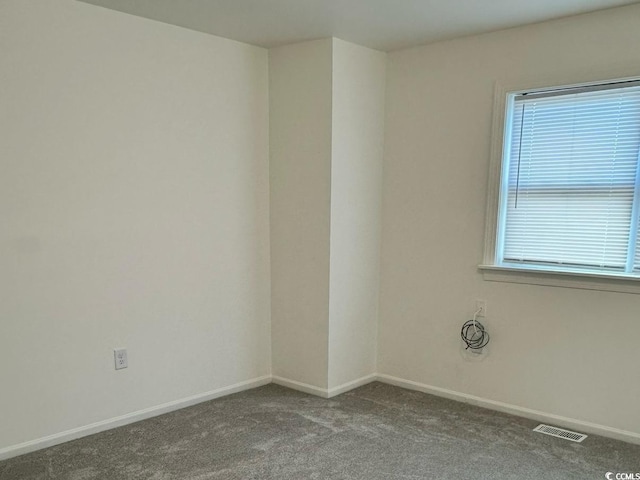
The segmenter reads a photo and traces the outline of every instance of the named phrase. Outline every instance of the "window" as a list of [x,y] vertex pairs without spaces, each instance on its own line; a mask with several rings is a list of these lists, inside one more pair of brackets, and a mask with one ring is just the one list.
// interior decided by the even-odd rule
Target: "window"
[[606,83],[510,92],[506,96],[500,177],[497,193],[497,206],[492,257],[487,263],[496,267],[525,270],[640,278],[640,243],[638,226],[640,215],[640,79]]

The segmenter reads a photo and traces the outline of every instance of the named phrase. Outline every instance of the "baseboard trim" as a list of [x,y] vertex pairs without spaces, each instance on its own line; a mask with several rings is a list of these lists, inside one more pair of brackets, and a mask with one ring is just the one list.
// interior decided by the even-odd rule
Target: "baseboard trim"
[[272,376],[272,382],[279,385],[299,391],[324,398],[331,398],[377,380],[377,374],[374,373],[329,389],[324,388],[278,376]]
[[270,374],[228,386],[145,409],[80,427],[19,444],[0,449],[0,461],[63,443],[107,430],[136,422],[228,395],[251,389],[271,383],[272,379]]
[[330,398],[375,381],[434,395],[454,400],[567,428],[640,445],[640,433],[633,432],[552,414],[429,385],[385,374],[372,374],[356,380],[328,389],[276,376],[266,375],[207,392],[163,404],[37,439],[0,449],[0,461],[56,445],[167,413],[221,397],[273,383],[295,390],[325,398]]
[[633,432],[575,419],[547,413],[527,408],[488,399],[400,378],[384,374],[377,374],[377,380],[384,383],[446,398],[522,417],[571,429],[640,445],[640,433]]
[[376,381],[377,377],[377,374],[371,374],[332,388],[328,390],[328,399],[351,390],[370,383]]
[[272,383],[306,393],[324,398],[328,398],[329,393],[327,389],[319,387],[309,384],[292,380],[282,377],[276,376],[272,376]]

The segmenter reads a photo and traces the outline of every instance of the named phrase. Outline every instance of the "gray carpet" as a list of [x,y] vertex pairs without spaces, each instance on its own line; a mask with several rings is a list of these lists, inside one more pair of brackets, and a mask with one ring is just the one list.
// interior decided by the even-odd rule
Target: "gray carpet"
[[581,445],[531,432],[536,422],[378,383],[373,383],[329,400],[319,398],[272,385],[230,396],[16,458],[0,463],[0,480],[63,479],[77,480],[100,479],[204,480],[209,479],[426,479],[603,480],[606,472],[640,472],[640,447],[591,435]]

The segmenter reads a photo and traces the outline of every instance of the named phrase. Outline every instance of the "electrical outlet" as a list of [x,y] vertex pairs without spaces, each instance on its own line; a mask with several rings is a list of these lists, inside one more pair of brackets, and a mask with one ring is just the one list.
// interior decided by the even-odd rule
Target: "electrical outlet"
[[486,317],[487,313],[486,301],[485,300],[477,299],[476,302],[476,307],[475,311],[478,312],[476,316],[479,317]]
[[127,353],[126,349],[115,349],[114,351],[115,369],[118,370],[123,369],[128,367],[128,360]]

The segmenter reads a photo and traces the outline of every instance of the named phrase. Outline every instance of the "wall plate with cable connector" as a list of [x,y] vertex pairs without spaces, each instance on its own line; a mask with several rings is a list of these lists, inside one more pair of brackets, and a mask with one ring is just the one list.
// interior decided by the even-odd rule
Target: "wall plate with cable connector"
[[487,308],[485,300],[477,299],[476,302],[476,310],[474,311],[478,312],[476,316],[479,317],[486,317],[487,312],[486,308]]
[[485,347],[478,351],[472,351],[472,349],[467,349],[465,344],[462,343],[459,350],[461,358],[466,362],[485,362],[490,355],[490,351]]

